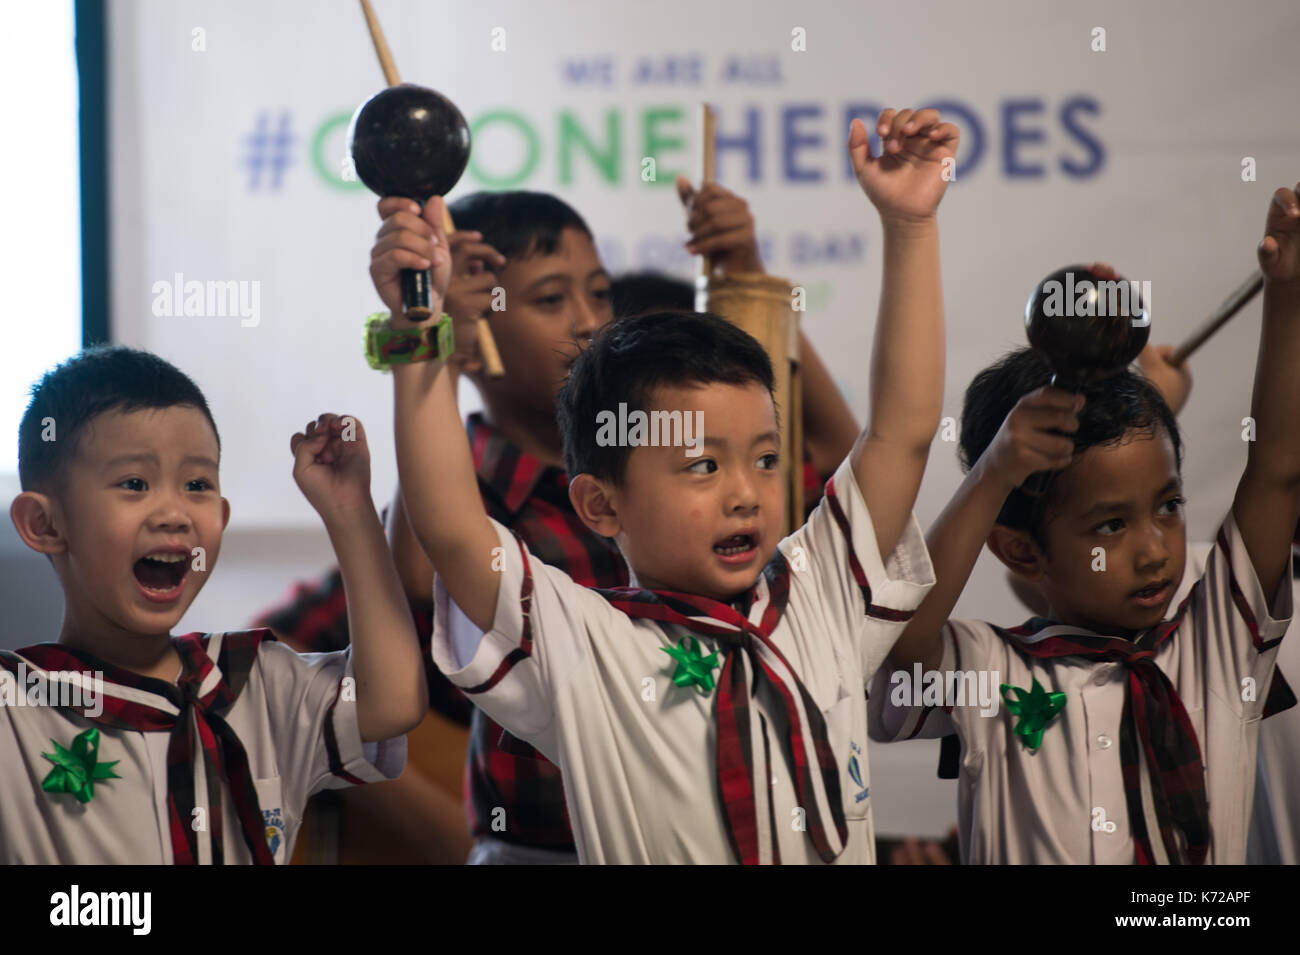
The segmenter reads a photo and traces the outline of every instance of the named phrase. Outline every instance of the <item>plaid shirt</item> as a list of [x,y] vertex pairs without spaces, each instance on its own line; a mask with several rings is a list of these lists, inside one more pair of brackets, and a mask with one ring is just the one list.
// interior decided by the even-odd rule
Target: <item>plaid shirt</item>
[[[412,606],[423,647],[432,708],[471,727],[465,782],[465,801],[472,834],[552,850],[575,851],[559,769],[526,743],[518,740],[467,701],[433,666],[428,648],[432,632],[432,605]],[[490,517],[512,530],[540,560],[564,570],[578,584],[606,589],[629,585],[626,567],[614,543],[588,530],[571,507],[566,473],[520,451],[476,413],[467,420],[467,430],[484,505]],[[263,615],[256,625],[270,627],[301,652],[339,649],[348,645],[346,609],[340,575],[336,569],[317,585],[298,584],[286,606]],[[817,504],[824,484],[808,461],[804,465],[807,511]],[[491,828],[496,808],[505,809],[506,828],[498,833]]]
[[[350,645],[345,595],[340,571],[335,567],[318,581],[297,583],[283,603],[262,613],[252,626],[271,629],[284,642],[300,653],[330,652],[343,649]],[[433,610],[431,601],[411,601],[412,616],[422,648],[431,708],[461,726],[469,726],[473,705],[433,666],[429,649],[433,627]]]
[[[470,416],[467,429],[485,507],[492,518],[512,530],[540,560],[564,570],[580,585],[605,588],[626,586],[629,581],[626,567],[614,543],[590,531],[573,510],[568,495],[568,478],[562,469],[548,466],[515,447],[477,415]],[[573,851],[573,837],[564,800],[560,770],[533,749],[510,735],[477,708],[473,712],[466,780],[466,801],[472,833],[537,847]],[[505,809],[506,828],[499,833],[492,830],[493,810]]]

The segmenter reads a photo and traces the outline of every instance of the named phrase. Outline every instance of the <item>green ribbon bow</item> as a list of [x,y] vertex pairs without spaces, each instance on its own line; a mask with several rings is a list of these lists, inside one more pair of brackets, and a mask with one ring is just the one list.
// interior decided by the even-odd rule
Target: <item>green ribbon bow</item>
[[677,647],[662,647],[661,649],[675,659],[678,663],[673,676],[674,683],[681,688],[696,685],[705,693],[710,692],[715,688],[711,670],[720,667],[716,651],[705,658],[699,650],[698,641],[692,636],[688,635],[680,641]]
[[[1064,692],[1046,693],[1035,677],[1030,692],[1006,683],[1000,684],[1000,692],[1010,713],[1020,718],[1013,731],[1028,750],[1037,750],[1041,745],[1043,733],[1047,725],[1065,705],[1066,696]],[[1014,700],[1009,693],[1016,694]]]
[[55,766],[42,782],[43,790],[53,793],[71,793],[83,804],[87,803],[94,797],[94,782],[120,778],[112,769],[120,760],[102,763],[98,761],[99,729],[91,728],[75,736],[69,749],[52,740],[55,750],[54,754],[42,753]]

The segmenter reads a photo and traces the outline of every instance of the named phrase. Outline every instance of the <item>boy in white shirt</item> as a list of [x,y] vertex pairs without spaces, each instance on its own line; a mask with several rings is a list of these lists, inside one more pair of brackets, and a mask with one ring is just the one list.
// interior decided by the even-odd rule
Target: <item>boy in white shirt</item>
[[[394,367],[398,469],[411,524],[439,574],[434,661],[493,718],[561,765],[580,860],[588,862],[872,862],[873,854],[867,773],[864,686],[933,580],[921,536],[911,511],[942,405],[943,343],[936,214],[958,133],[933,110],[889,112],[881,115],[882,155],[871,157],[864,125],[855,122],[848,143],[859,181],[883,217],[885,268],[873,366],[871,422],[828,486],[826,500],[800,530],[779,541],[784,519],[770,362],[756,342],[716,317],[685,313],[647,315],[612,325],[579,354],[559,400],[571,501],[588,527],[617,541],[639,586],[622,591],[589,591],[534,558],[483,511],[448,375],[439,362]],[[424,208],[435,242],[410,232],[411,265],[432,261],[436,289],[447,283],[446,240],[438,230],[441,201],[433,198]],[[610,423],[628,411],[680,425],[663,444]]]
[[[1300,511],[1300,433],[1294,425],[1300,382],[1300,191],[1282,188],[1273,195],[1258,253],[1265,280],[1263,325],[1251,412],[1257,430],[1236,494],[1199,579],[1167,620],[1186,558],[1181,475],[1182,443],[1173,414],[1154,386],[1130,372],[1084,385],[1080,396],[1047,386],[1052,374],[1032,351],[1016,351],[976,376],[966,394],[961,444],[969,474],[927,535],[939,582],[926,597],[871,687],[872,737],[881,741],[956,733],[961,743],[959,822],[963,861],[979,863],[1244,863],[1261,717],[1295,700],[1273,671],[1278,647],[1292,615],[1291,539]],[[1014,629],[948,617],[985,542],[1000,561],[1038,590],[1048,612]],[[955,689],[992,674],[1001,685],[1003,706],[981,709],[951,696],[933,701],[902,690],[917,671]],[[1051,472],[1044,494],[1027,494],[1026,479],[1039,472]]]
[[363,429],[355,419],[325,414],[291,439],[295,478],[330,533],[347,591],[355,644],[345,652],[299,656],[263,631],[170,635],[216,564],[230,508],[219,486],[220,438],[203,394],[187,376],[157,356],[123,347],[89,349],[48,373],[36,388],[19,430],[19,467],[23,491],[12,502],[10,515],[23,542],[51,559],[66,598],[60,641],[0,655],[0,863],[271,864],[289,860],[306,798],[316,791],[397,777],[405,763],[405,732],[420,721],[428,704],[418,643],[369,488],[369,457]]

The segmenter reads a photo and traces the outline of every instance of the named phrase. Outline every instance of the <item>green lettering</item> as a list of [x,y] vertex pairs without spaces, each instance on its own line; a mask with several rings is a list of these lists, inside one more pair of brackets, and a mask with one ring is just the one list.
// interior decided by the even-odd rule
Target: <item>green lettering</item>
[[611,109],[605,113],[605,146],[602,151],[586,133],[569,110],[561,111],[559,122],[560,153],[559,158],[559,180],[562,185],[571,185],[573,181],[573,153],[576,146],[582,150],[608,183],[616,185],[619,181],[621,130],[621,116],[617,110]]
[[506,110],[496,110],[478,115],[471,124],[471,138],[474,143],[480,143],[484,130],[494,124],[503,124],[514,127],[522,134],[525,145],[525,158],[519,169],[508,175],[500,175],[484,170],[476,161],[479,150],[472,148],[468,166],[469,174],[483,186],[495,189],[509,189],[517,187],[530,177],[535,170],[540,156],[540,143],[536,132],[528,121],[518,113]]
[[662,121],[681,121],[685,117],[681,107],[660,107],[647,109],[642,116],[643,146],[643,157],[654,157],[659,170],[653,184],[672,187],[677,176],[684,173],[677,171],[667,171],[659,154],[661,150],[680,150],[686,148],[686,141],[679,136],[670,136],[662,135],[658,127]]

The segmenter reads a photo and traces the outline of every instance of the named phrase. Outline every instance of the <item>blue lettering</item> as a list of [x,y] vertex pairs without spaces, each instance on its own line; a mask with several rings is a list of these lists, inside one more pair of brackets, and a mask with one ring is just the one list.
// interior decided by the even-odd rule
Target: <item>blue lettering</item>
[[606,58],[598,60],[582,61],[568,61],[564,62],[563,77],[568,83],[575,85],[587,84],[609,86],[612,81],[612,63],[610,59]]
[[668,85],[697,85],[701,82],[702,64],[699,55],[692,54],[684,57],[666,56],[660,62],[647,57],[638,61],[633,77],[633,83],[641,85],[653,84]]
[[747,161],[747,179],[751,184],[760,181],[762,153],[760,137],[761,125],[761,115],[757,106],[750,106],[745,110],[746,122],[746,132],[733,136],[724,135],[719,131],[715,131],[715,149],[718,160],[719,179],[723,178],[721,173],[722,165],[722,156],[725,150],[739,150],[744,154]]
[[1019,143],[1042,143],[1045,137],[1041,128],[1028,129],[1017,126],[1017,114],[1040,114],[1044,108],[1040,99],[1006,100],[1002,105],[1003,129],[1003,170],[1008,177],[1039,178],[1044,177],[1044,167],[1040,164],[1021,164],[1017,161],[1016,150]]
[[1072,177],[1079,178],[1096,175],[1105,163],[1105,152],[1101,142],[1075,122],[1075,112],[1085,112],[1094,115],[1100,115],[1100,105],[1092,97],[1078,96],[1067,100],[1061,105],[1060,118],[1062,125],[1086,150],[1089,155],[1088,163],[1077,163],[1064,156],[1059,159],[1059,165],[1062,171]]
[[725,61],[721,79],[725,83],[775,84],[783,82],[780,59],[772,56],[759,56],[748,58],[732,56]]
[[824,146],[824,139],[820,134],[814,135],[801,134],[796,129],[796,125],[799,120],[806,117],[820,117],[823,109],[817,104],[787,106],[782,112],[783,150],[783,167],[785,179],[792,182],[820,182],[824,178],[820,169],[799,168],[796,164],[796,152],[804,148]]
[[842,263],[861,261],[865,244],[863,237],[859,234],[831,235],[820,237],[804,232],[797,232],[790,239],[790,259],[795,264]]

